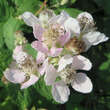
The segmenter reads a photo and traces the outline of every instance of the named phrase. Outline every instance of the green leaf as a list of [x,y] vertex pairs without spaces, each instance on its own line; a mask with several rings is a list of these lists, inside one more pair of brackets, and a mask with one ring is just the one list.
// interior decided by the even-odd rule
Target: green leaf
[[3,28],[3,23],[1,23],[0,26],[1,27],[0,32],[0,48],[2,48],[4,44],[3,34],[3,30],[2,26]]
[[41,79],[35,84],[37,85],[34,85],[34,87],[40,95],[44,97],[48,100],[49,100],[49,101],[53,99],[52,95],[51,94],[51,87],[46,85],[45,86],[44,77],[39,78]]
[[4,24],[3,29],[3,34],[5,41],[5,42],[7,46],[10,50],[13,50],[15,46],[14,44],[15,36],[15,32],[19,30],[21,24],[20,20],[15,19],[17,18],[10,17],[6,23]]
[[12,101],[18,108],[18,110],[25,110],[29,107],[27,106],[30,106],[31,102],[30,99],[31,101],[31,95],[30,97],[29,89],[28,88],[23,90],[20,90],[20,86],[16,84],[9,83],[7,87],[7,93],[8,91],[7,95],[11,97]]
[[106,62],[102,63],[99,69],[102,70],[107,70],[110,66],[110,60],[109,60]]
[[14,0],[15,4],[17,8],[17,12],[16,15],[19,15],[25,12],[25,11],[29,11],[34,13],[39,9],[42,2],[41,2],[38,0],[27,0],[29,1],[25,0]]
[[11,98],[9,97],[5,98],[5,100],[1,103],[0,104],[0,109],[3,110],[12,110],[13,108],[17,108],[16,107],[12,102]]
[[59,13],[63,10],[67,12],[71,17],[78,17],[76,16],[82,12],[83,11],[73,8],[58,8],[58,9],[54,11],[57,13]]
[[71,0],[71,2],[72,4],[76,2],[76,0]]
[[32,48],[31,44],[26,44],[24,47],[24,49],[27,53],[35,58],[36,58],[37,54],[37,51],[33,48]]
[[27,108],[30,101],[29,100],[30,97],[29,96],[28,90],[23,90],[25,91],[20,92],[22,91],[18,91],[17,101],[17,105],[18,105],[20,110],[26,110],[26,108]]
[[5,21],[13,14],[14,10],[14,8],[12,8],[11,4],[10,6],[7,0],[0,0],[0,22],[4,22]]
[[[0,73],[2,73],[11,61],[12,60],[11,55],[12,54],[10,50],[9,50],[5,47],[4,47],[0,49]],[[1,74],[0,74],[1,76],[3,75]]]

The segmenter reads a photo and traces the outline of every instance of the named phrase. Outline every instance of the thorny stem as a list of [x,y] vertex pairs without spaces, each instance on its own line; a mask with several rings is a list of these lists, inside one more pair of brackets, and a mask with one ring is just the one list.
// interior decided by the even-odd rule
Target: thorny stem
[[48,0],[44,0],[43,4],[41,5],[39,10],[35,13],[35,16],[37,16],[43,9],[44,8],[46,7],[46,4]]

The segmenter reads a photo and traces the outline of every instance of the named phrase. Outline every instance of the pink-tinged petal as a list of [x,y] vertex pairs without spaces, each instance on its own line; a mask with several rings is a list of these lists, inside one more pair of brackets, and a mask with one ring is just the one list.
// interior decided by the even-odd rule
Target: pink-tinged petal
[[38,69],[39,72],[42,76],[46,71],[46,70],[48,67],[48,57],[44,62]]
[[44,78],[46,85],[50,85],[54,84],[55,81],[57,76],[58,76],[58,74],[56,70],[53,65],[49,65],[46,71],[46,73],[44,77]]
[[71,55],[67,55],[63,56],[60,60],[58,64],[59,65],[58,68],[58,72],[62,71],[67,65],[72,64],[73,58]]
[[21,16],[21,17],[27,25],[32,27],[36,24],[38,23],[39,25],[40,22],[38,18],[30,12],[24,12]]
[[63,47],[65,43],[66,44],[69,40],[71,35],[70,32],[66,32],[65,34],[60,37],[59,42],[60,42]]
[[38,65],[39,64],[40,64],[44,62],[45,58],[45,54],[41,52],[38,52],[36,60]]
[[77,73],[77,75],[75,79],[71,84],[73,88],[74,89],[79,92],[84,93],[90,93],[92,91],[93,87],[92,83],[90,79],[86,74],[82,73]]
[[52,94],[55,101],[60,103],[63,104],[68,101],[69,95],[70,95],[70,91],[67,85],[66,85],[61,81],[57,82],[52,86]]
[[35,24],[33,27],[33,33],[36,39],[39,39],[37,40],[42,41],[43,40],[42,36],[43,36],[44,29],[39,25],[41,24]]
[[16,59],[17,54],[22,51],[23,51],[22,46],[16,46],[13,52],[13,58]]
[[22,83],[25,79],[25,73],[20,71],[19,69],[13,69],[9,68],[5,70],[4,73],[5,78],[9,81],[13,83]]
[[32,42],[32,47],[38,51],[42,52],[43,53],[48,53],[48,49],[46,45],[39,41],[36,41]]
[[87,71],[91,69],[92,68],[92,64],[89,59],[86,58],[80,55],[76,55],[78,56],[74,56],[73,59],[72,67],[76,70],[87,70]]
[[32,85],[36,83],[37,82],[39,78],[35,75],[31,74],[30,79],[24,83],[21,84],[21,89],[23,89],[27,88]]
[[55,57],[60,55],[63,49],[64,48],[60,48],[52,47],[50,50],[49,56]]

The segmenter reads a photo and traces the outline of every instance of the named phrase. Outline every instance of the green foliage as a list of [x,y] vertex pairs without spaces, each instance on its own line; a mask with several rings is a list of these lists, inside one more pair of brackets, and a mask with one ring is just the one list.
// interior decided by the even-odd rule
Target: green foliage
[[2,48],[4,44],[3,33],[3,27],[2,29],[3,24],[1,22],[0,27],[1,27],[0,34],[0,48]]
[[13,17],[10,17],[4,25],[3,28],[3,35],[5,42],[7,46],[10,50],[13,50],[15,46],[14,44],[15,36],[16,31],[18,31],[21,24],[20,20],[17,19]]
[[[7,98],[3,101],[5,102],[0,103],[0,110],[14,110],[12,109],[17,107],[12,103],[12,101],[10,97],[9,97],[5,97]],[[12,105],[13,105],[13,106],[12,107]]]
[[82,12],[83,11],[73,8],[59,8],[54,11],[57,13],[59,13],[63,10],[67,12],[71,17],[78,17],[76,16]]
[[6,66],[7,68],[9,63],[10,65],[11,59],[12,61],[11,54],[12,54],[10,50],[8,50],[4,45],[4,47],[0,49],[0,74],[1,72],[0,76],[2,76],[2,70],[3,72],[6,68]]
[[14,4],[15,2],[17,13],[16,11],[16,15],[19,15],[25,12],[26,11],[30,11],[34,13],[39,9],[42,2],[41,2],[38,0],[31,0],[27,2],[27,0],[13,0]]
[[37,54],[37,51],[33,48],[32,48],[31,44],[26,44],[24,47],[24,49],[27,53],[35,58],[36,58]]
[[53,99],[51,93],[51,87],[50,86],[46,86],[44,80],[43,76],[41,79],[40,77],[40,80],[36,83],[38,84],[34,85],[34,87],[38,92],[41,96],[45,97],[46,99],[51,101]]
[[11,6],[9,6],[9,4],[8,0],[0,0],[0,22],[6,22],[4,21],[8,20],[9,17],[12,16],[13,12],[14,12],[14,8]]

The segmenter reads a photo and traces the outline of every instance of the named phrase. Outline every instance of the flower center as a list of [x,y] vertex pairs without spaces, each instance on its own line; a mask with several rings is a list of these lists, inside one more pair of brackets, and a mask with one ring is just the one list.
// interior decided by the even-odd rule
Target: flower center
[[35,74],[38,76],[39,76],[37,69],[38,71],[38,69],[36,65],[36,61],[34,61],[34,59],[30,56],[29,56],[25,63],[21,66],[21,69],[26,73],[28,74],[26,75]]
[[26,73],[28,77],[29,76],[31,75],[29,74],[34,74],[38,75],[37,66],[36,65],[36,61],[30,56],[26,53],[22,51],[21,53],[20,51],[16,57],[16,61],[18,65],[18,66],[21,70],[22,71]]
[[53,46],[51,45],[56,45],[57,41],[58,42],[60,36],[61,38],[61,35],[64,35],[64,31],[63,27],[62,27],[58,24],[50,24],[49,26],[43,34],[44,40],[43,42],[49,47]]
[[55,66],[56,67],[57,66],[58,68],[58,64],[60,57],[49,57],[49,63]]
[[86,33],[90,31],[91,30],[97,29],[95,28],[95,24],[93,20],[94,19],[90,19],[84,16],[83,16],[79,19],[78,20],[80,24],[82,33]]
[[67,84],[69,84],[75,79],[76,75],[76,71],[72,68],[71,67],[70,65],[68,66],[63,70],[60,72],[60,76],[63,81]]

